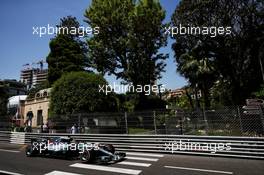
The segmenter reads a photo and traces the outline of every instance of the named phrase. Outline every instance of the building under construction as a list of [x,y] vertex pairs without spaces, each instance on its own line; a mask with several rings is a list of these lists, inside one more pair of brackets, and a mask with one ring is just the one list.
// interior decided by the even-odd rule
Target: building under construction
[[40,68],[36,68],[32,67],[33,66],[29,64],[25,64],[23,69],[21,71],[20,78],[20,82],[26,84],[27,88],[28,89],[29,89],[35,86],[43,83],[47,80],[48,74],[48,69],[43,69],[43,61],[41,61],[37,63],[34,64],[40,64]]

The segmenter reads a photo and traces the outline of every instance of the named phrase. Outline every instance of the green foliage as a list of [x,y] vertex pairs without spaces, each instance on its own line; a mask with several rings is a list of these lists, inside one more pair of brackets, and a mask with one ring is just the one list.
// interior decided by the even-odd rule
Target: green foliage
[[158,97],[154,95],[147,96],[143,99],[140,99],[140,95],[138,94],[129,93],[125,94],[119,94],[118,97],[120,101],[120,111],[132,112],[134,111],[159,109],[163,109],[165,108],[167,103],[163,100],[162,100]]
[[171,108],[175,108],[186,109],[192,109],[192,105],[191,107],[189,99],[187,96],[188,95],[183,94],[185,95],[183,95],[179,97],[173,97],[169,99],[168,98],[168,103]]
[[3,84],[4,85],[0,84],[0,117],[4,115],[6,115],[7,111],[7,105],[8,95],[6,91],[6,86]]
[[139,85],[152,84],[156,79],[160,78],[160,74],[164,69],[165,65],[164,61],[169,55],[158,54],[158,50],[162,47],[166,45],[166,36],[163,35],[163,26],[162,22],[165,17],[165,12],[158,1],[152,0],[141,0],[137,1],[129,0],[117,0],[113,1],[93,0],[91,6],[85,11],[86,22],[91,26],[100,28],[99,34],[89,38],[88,43],[89,57],[95,67],[99,72],[113,74],[122,79],[126,82],[130,82],[134,85]]
[[106,85],[107,83],[105,79],[101,76],[93,73],[79,72],[71,72],[64,75],[58,80],[54,84],[52,87],[51,98],[50,104],[51,114],[70,114],[86,112],[95,112],[100,111],[98,112],[109,111],[117,111],[119,103],[117,99],[114,94],[105,95],[103,92],[99,92],[99,86]]
[[135,106],[137,102],[137,96],[134,94],[116,94],[120,104],[119,106],[119,110],[125,112],[123,111],[128,112],[133,112],[135,108]]
[[211,106],[216,108],[221,107],[223,107],[225,105],[232,105],[232,96],[230,88],[232,88],[230,82],[226,81],[228,80],[223,80],[221,79],[217,81],[216,81],[210,90],[211,96]]
[[128,133],[131,134],[147,134],[145,133],[152,131],[150,129],[138,128],[133,128],[129,127],[128,129]]
[[[192,110],[196,109],[194,107],[194,100],[192,96],[195,92],[196,91],[189,86],[186,86],[182,88],[183,92],[182,95],[174,97],[171,97],[167,99],[167,102],[169,106],[169,108],[176,109],[180,108],[181,109],[185,109]],[[167,91],[166,93],[168,93]]]
[[123,110],[129,112],[133,112],[135,108],[135,101],[131,100],[130,101],[126,101],[124,102],[122,108],[123,106]]
[[264,99],[264,84],[262,84],[260,89],[257,91],[252,94],[257,97],[257,98]]
[[139,97],[139,100],[137,104],[136,105],[135,110],[146,110],[161,109],[165,109],[167,102],[163,100],[158,97],[159,96],[153,95],[149,95],[151,96],[146,96],[145,98],[141,99]]
[[[230,100],[222,100],[226,94],[230,95],[232,104],[242,104],[246,98],[260,86],[261,80],[261,74],[259,60],[263,58],[260,53],[263,53],[264,33],[263,27],[264,21],[264,1],[246,1],[242,0],[232,1],[228,0],[218,1],[196,1],[182,0],[172,16],[172,26],[181,26],[208,27],[214,26],[219,27],[231,27],[232,32],[231,35],[218,35],[214,38],[209,35],[178,35],[174,36],[175,42],[172,49],[175,51],[175,58],[178,64],[177,70],[190,81],[192,88],[198,86],[202,91],[206,106],[210,98],[209,90],[213,87],[219,90],[215,95],[220,101],[216,102],[226,105],[230,104]],[[227,88],[217,88],[221,86],[215,84],[217,81],[226,83],[222,86]]]
[[[48,71],[48,76],[49,84],[52,85],[56,80],[60,78],[62,74],[66,72],[77,71],[83,71],[88,65],[88,61],[86,55],[87,49],[85,43],[79,39],[78,35],[73,35],[69,33],[64,33],[60,32],[56,37],[52,39],[49,45],[50,47],[50,52],[48,56],[47,55]],[[73,27],[78,28],[79,24],[75,17],[67,16],[69,17],[63,18],[61,20],[61,24],[57,27],[62,27],[69,28]]]
[[188,97],[185,95],[181,95],[183,96],[179,97],[178,101],[177,106],[182,109],[191,109],[191,108]]

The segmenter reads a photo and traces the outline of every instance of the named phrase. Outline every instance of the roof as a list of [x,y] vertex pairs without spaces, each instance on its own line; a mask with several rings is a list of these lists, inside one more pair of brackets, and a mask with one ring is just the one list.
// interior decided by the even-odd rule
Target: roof
[[11,106],[18,105],[20,100],[26,100],[27,96],[28,95],[16,95],[18,96],[13,96],[8,99],[8,106]]

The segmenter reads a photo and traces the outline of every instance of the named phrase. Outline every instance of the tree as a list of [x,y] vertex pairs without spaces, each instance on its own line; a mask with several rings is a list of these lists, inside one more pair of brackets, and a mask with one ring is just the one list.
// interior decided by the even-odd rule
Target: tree
[[81,71],[85,70],[85,68],[89,66],[87,56],[86,58],[87,47],[84,42],[80,40],[78,33],[66,32],[66,29],[70,30],[72,28],[78,29],[80,25],[79,24],[75,17],[68,16],[61,19],[61,23],[57,26],[60,30],[56,37],[52,39],[49,45],[50,47],[50,52],[47,57],[48,69],[48,81],[51,86],[56,80],[60,78],[62,74],[66,72],[77,71]]
[[[185,35],[178,35],[174,36],[175,42],[173,45],[176,60],[179,65],[178,70],[182,69],[187,65],[191,63],[187,56],[191,56],[192,60],[199,62],[204,59],[205,61],[203,65],[211,65],[209,67],[213,68],[211,73],[206,71],[202,74],[202,79],[196,79],[200,82],[205,82],[206,84],[200,86],[201,90],[208,90],[215,86],[220,86],[215,82],[225,82],[224,88],[220,88],[222,96],[225,94],[230,94],[231,98],[231,103],[229,100],[225,101],[225,105],[240,104],[244,102],[245,98],[249,97],[253,91],[260,87],[261,81],[261,74],[260,59],[261,45],[263,41],[264,30],[263,26],[264,22],[264,2],[257,0],[243,0],[231,1],[227,0],[211,1],[196,1],[182,0],[173,15],[171,24],[178,27],[180,23],[183,26],[206,27],[231,27],[231,35],[216,35],[214,38],[209,35],[193,35],[189,34]],[[193,69],[191,68],[182,73],[187,79],[192,80],[192,75],[196,75],[199,73],[199,69]],[[193,49],[197,47],[198,43],[200,46],[200,50],[198,55],[193,53]],[[207,78],[209,73],[211,78]],[[211,77],[212,72],[215,77]]]
[[214,107],[221,107],[225,105],[228,105],[233,103],[232,96],[232,91],[229,90],[230,86],[231,86],[229,81],[225,80],[221,77],[218,78],[220,79],[216,81],[210,90],[211,98],[211,106]]
[[155,80],[161,77],[160,74],[164,69],[165,65],[164,61],[169,55],[159,54],[157,50],[166,45],[166,37],[163,33],[163,26],[162,22],[165,17],[165,12],[158,1],[154,0],[141,0],[137,1],[129,0],[117,0],[113,1],[93,0],[91,6],[85,11],[86,22],[92,27],[99,27],[100,31],[98,35],[95,35],[88,40],[89,57],[99,72],[113,74],[118,78],[123,79],[125,83],[131,83],[135,86],[140,85],[153,84]]
[[210,102],[209,97],[210,93],[209,91],[212,85],[215,80],[215,75],[216,73],[214,69],[214,62],[212,61],[212,57],[210,58],[206,57],[209,55],[205,55],[202,49],[202,46],[198,43],[190,52],[183,54],[177,59],[178,63],[178,69],[177,67],[178,72],[179,72],[187,78],[188,78],[192,88],[193,88],[195,92],[196,106],[198,108],[200,107],[200,103],[198,98],[197,95],[199,89],[201,89],[205,107],[209,107],[210,106]]
[[85,112],[93,112],[114,111],[118,110],[118,99],[112,94],[105,95],[105,92],[99,92],[99,85],[102,86],[107,84],[106,80],[102,76],[93,73],[81,72],[71,72],[65,74],[53,84],[50,103],[51,114],[73,114]]
[[257,97],[257,98],[264,99],[264,84],[262,84],[260,89],[257,91],[252,94]]

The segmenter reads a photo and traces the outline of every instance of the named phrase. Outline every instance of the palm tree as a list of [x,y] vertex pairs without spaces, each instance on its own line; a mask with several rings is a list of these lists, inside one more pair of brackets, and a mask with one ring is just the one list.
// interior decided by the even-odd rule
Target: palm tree
[[199,88],[202,92],[204,103],[204,104],[206,108],[210,106],[209,91],[215,79],[214,57],[212,53],[206,53],[205,49],[202,44],[198,42],[196,47],[194,47],[191,51],[187,52],[179,57],[178,62],[178,66],[177,71],[189,80],[191,87],[193,87],[195,91],[196,99],[196,107],[200,107],[199,101],[197,97],[197,93],[198,89]]

